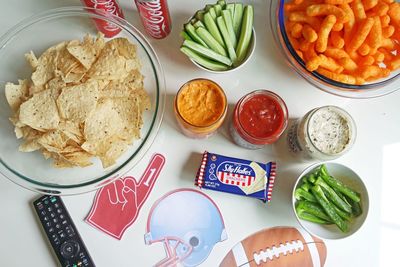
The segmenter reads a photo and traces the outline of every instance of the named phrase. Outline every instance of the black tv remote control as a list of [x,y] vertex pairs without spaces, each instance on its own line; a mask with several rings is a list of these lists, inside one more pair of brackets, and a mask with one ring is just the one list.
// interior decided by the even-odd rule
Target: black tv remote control
[[41,223],[53,249],[62,267],[91,267],[95,265],[88,252],[73,222],[60,197],[56,196],[44,195],[33,202],[34,208],[39,217]]

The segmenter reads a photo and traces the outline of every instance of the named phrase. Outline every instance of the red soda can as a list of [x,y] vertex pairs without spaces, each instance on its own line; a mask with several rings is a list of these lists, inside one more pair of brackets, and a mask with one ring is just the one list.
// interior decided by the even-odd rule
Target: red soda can
[[[81,0],[82,4],[87,7],[105,11],[108,15],[109,14],[115,15],[119,17],[124,18],[122,11],[119,6],[117,0]],[[105,37],[110,38],[118,34],[121,30],[118,26],[108,21],[96,18],[94,18],[95,23],[98,30],[102,32],[105,36]]]
[[135,0],[136,5],[141,18],[141,20],[148,34],[154,38],[159,39],[165,38],[169,34],[171,30],[171,20],[167,2],[167,0]]

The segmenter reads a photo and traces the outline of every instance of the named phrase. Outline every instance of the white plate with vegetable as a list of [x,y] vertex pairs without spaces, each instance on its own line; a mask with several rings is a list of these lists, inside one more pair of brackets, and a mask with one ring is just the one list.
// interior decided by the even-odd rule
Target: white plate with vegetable
[[360,229],[366,218],[368,213],[369,203],[368,192],[362,180],[354,171],[342,164],[332,162],[316,163],[304,170],[297,180],[292,193],[292,199],[293,209],[297,219],[303,228],[314,235],[324,239],[341,239],[350,236]]
[[241,3],[227,3],[223,0],[221,0],[212,5],[207,5],[203,10],[198,10],[192,18],[184,26],[181,35],[184,39],[183,43],[180,50],[196,65],[205,70],[216,73],[223,73],[235,70],[244,65],[251,56],[254,51],[256,42],[255,31],[253,27],[254,15],[253,7],[250,4],[245,6]]

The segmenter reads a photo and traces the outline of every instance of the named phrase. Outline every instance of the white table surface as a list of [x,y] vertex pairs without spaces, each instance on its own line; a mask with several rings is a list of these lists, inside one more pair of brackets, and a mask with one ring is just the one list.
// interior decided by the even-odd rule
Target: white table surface
[[[136,177],[140,176],[153,153],[157,152],[165,155],[167,161],[153,191],[144,205],[136,222],[126,232],[120,242],[91,227],[83,221],[92,205],[94,192],[75,196],[62,197],[97,266],[151,266],[165,256],[161,244],[145,245],[143,239],[148,212],[154,201],[168,191],[183,187],[194,188],[193,181],[200,159],[199,153],[207,150],[223,154],[261,161],[277,160],[278,166],[277,180],[271,204],[266,205],[256,200],[212,191],[203,191],[219,205],[225,221],[228,239],[217,244],[202,266],[216,266],[232,246],[250,234],[264,228],[281,225],[299,226],[291,209],[291,191],[297,176],[309,163],[303,163],[288,155],[284,140],[258,151],[252,151],[241,148],[232,143],[227,131],[227,122],[218,134],[207,140],[192,140],[182,135],[179,131],[173,114],[172,103],[175,93],[184,82],[197,77],[205,77],[215,80],[224,88],[230,104],[234,104],[243,95],[253,90],[262,88],[274,90],[286,101],[291,118],[300,117],[312,108],[328,104],[337,105],[347,110],[355,119],[358,131],[357,140],[352,150],[337,161],[354,169],[363,179],[369,191],[370,207],[366,222],[359,231],[347,239],[336,241],[326,241],[328,253],[326,267],[383,266],[399,266],[397,259],[400,236],[400,224],[399,199],[400,175],[398,170],[400,155],[400,91],[381,98],[365,100],[352,100],[331,95],[312,87],[287,66],[275,46],[269,26],[268,1],[243,1],[252,3],[255,8],[255,28],[257,32],[257,47],[252,59],[239,71],[224,75],[211,74],[195,67],[179,50],[181,39],[179,35],[182,25],[191,14],[205,5],[206,1],[169,0],[173,29],[170,35],[162,40],[149,39],[159,57],[164,68],[167,88],[165,117],[155,142],[143,159],[129,174]],[[39,195],[17,186],[4,177],[0,177],[0,266],[54,266],[58,263],[50,250],[35,218],[30,202]],[[0,22],[0,35],[21,20],[40,11],[63,6],[81,4],[78,0],[55,1],[51,0],[2,0]],[[120,4],[128,21],[143,31],[133,0],[121,0]]]

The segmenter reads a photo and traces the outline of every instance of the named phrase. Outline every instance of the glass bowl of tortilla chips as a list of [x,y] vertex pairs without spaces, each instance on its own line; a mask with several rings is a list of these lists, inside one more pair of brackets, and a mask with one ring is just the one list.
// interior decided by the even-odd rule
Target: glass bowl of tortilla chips
[[[26,188],[46,194],[75,194],[95,190],[113,181],[123,175],[137,164],[152,144],[160,126],[164,110],[165,82],[162,69],[155,52],[142,34],[124,19],[106,14],[102,11],[80,7],[66,7],[43,12],[27,19],[16,25],[0,38],[0,87],[3,91],[0,95],[0,118],[1,122],[0,135],[0,172],[12,181]],[[111,29],[116,29],[117,34],[111,38],[106,38],[96,27],[96,23],[102,23]]]

